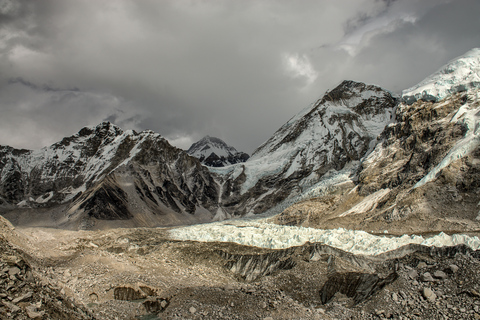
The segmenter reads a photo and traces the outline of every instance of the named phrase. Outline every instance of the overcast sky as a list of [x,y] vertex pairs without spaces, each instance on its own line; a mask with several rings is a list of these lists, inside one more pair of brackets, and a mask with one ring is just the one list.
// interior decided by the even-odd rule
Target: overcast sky
[[217,136],[240,150],[250,153],[273,134],[283,123],[345,79],[377,84],[396,93],[414,85],[452,59],[475,47],[480,47],[480,0],[301,0],[297,1],[229,0],[150,0],[92,0],[88,1],[72,0],[0,0],[0,144],[32,149],[41,148],[79,131],[82,127],[95,125],[107,119],[125,129],[151,129],[166,137],[172,144],[185,148],[205,135]]

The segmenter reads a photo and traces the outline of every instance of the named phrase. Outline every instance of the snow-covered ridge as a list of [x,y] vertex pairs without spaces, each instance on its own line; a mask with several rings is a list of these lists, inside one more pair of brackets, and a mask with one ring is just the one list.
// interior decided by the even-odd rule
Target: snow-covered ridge
[[215,153],[216,155],[221,156],[228,157],[226,156],[232,155],[238,152],[234,147],[228,145],[222,140],[218,138],[207,136],[195,143],[188,149],[187,153],[195,157],[199,158],[202,156],[208,157],[211,153]]
[[438,101],[443,99],[452,93],[467,91],[472,88],[480,88],[480,48],[474,48],[463,55],[451,61],[436,72],[416,85],[402,92],[402,98],[408,105],[418,100],[431,101]]
[[246,161],[249,157],[246,153],[237,151],[237,150],[220,139],[215,137],[206,136],[193,144],[187,151],[188,154],[200,160],[203,164],[207,166],[220,167],[234,164]]
[[416,235],[404,235],[400,237],[390,237],[373,235],[364,231],[348,230],[342,228],[326,230],[270,224],[261,221],[233,220],[234,221],[205,224],[179,228],[170,230],[170,234],[173,239],[207,242],[231,242],[251,246],[274,249],[282,249],[302,245],[307,242],[325,244],[352,253],[372,256],[396,249],[409,244],[416,244],[440,247],[464,244],[474,250],[480,249],[480,240],[477,236],[472,237],[465,235],[457,234],[450,236],[444,233],[428,238]]
[[[361,158],[368,148],[368,141],[374,141],[388,123],[392,121],[395,102],[389,92],[378,87],[352,81],[344,81],[335,89],[327,93],[307,110],[302,111],[283,126],[266,142],[256,150],[250,159],[242,165],[242,171],[246,176],[246,180],[242,187],[242,193],[254,186],[262,177],[280,174],[287,178],[305,169],[313,173],[299,185],[303,189],[308,188],[321,177],[314,173],[322,167],[333,166],[340,171],[340,164],[336,163],[339,157],[347,157],[346,153],[350,153],[350,158],[355,161]],[[350,150],[343,150],[344,147]]]
[[[111,123],[105,122],[93,127],[85,127],[75,134],[65,138],[61,141],[52,145],[38,150],[20,151],[5,146],[0,150],[3,154],[4,167],[0,167],[0,176],[2,184],[12,178],[12,174],[18,172],[39,184],[49,183],[60,186],[67,181],[77,181],[76,185],[66,184],[63,190],[54,190],[66,194],[65,201],[72,199],[71,191],[85,190],[86,184],[91,184],[97,181],[116,168],[131,161],[141,149],[142,143],[149,139],[161,139],[160,135],[150,131],[138,133],[132,130],[124,131]],[[52,187],[48,187],[49,191],[45,195],[35,197],[37,203],[45,203],[53,198]]]

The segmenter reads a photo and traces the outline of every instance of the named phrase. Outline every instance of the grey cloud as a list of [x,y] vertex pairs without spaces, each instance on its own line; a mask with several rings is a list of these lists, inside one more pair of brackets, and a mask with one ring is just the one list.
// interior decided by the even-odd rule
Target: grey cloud
[[[0,23],[0,143],[16,146],[38,147],[75,132],[85,125],[92,125],[107,119],[127,129],[151,129],[184,146],[207,134],[220,137],[240,150],[251,152],[287,120],[344,79],[372,82],[397,91],[414,84],[450,59],[478,45],[479,19],[469,18],[478,6],[472,1],[405,0],[401,1],[356,0],[342,1],[280,1],[193,1],[181,0],[159,1],[119,1],[28,0],[11,2],[15,7],[7,10],[0,6],[0,17],[7,16]],[[309,61],[318,76],[312,84],[288,68],[285,59],[296,55]],[[338,49],[338,44],[356,32],[361,32],[355,56]],[[366,24],[374,25],[387,16],[393,24],[387,28],[361,33]],[[414,12],[419,19],[414,23],[394,22],[401,14]],[[451,9],[452,26],[441,25]]]

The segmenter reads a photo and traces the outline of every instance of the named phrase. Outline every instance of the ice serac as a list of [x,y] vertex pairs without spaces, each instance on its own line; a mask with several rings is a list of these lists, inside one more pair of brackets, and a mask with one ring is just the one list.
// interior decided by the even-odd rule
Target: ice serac
[[402,92],[402,98],[405,103],[410,105],[419,100],[437,102],[454,93],[467,91],[480,88],[480,48],[474,48],[463,55],[451,61],[436,72],[422,81],[418,84]]
[[54,215],[55,224],[64,224],[71,227],[93,227],[107,220],[123,221],[119,226],[147,226],[177,224],[207,221],[211,218],[210,212],[215,212],[218,201],[217,185],[208,170],[200,164],[198,160],[171,145],[159,135],[151,131],[136,132],[131,130],[125,131],[110,123],[105,122],[93,127],[85,127],[76,134],[50,146],[39,150],[19,150],[9,147],[0,147],[0,208],[2,213],[12,219],[18,221],[22,215],[31,217],[26,219],[35,220],[35,214],[46,208],[51,213],[37,219],[45,219]]
[[351,81],[344,81],[334,89],[328,92],[309,108],[301,112],[285,124],[267,141],[258,148],[247,162],[223,169],[214,170],[224,176],[225,182],[223,189],[223,206],[229,212],[243,215],[261,213],[274,207],[283,201],[298,196],[317,183],[324,177],[340,171],[348,165],[357,163],[375,143],[377,137],[392,120],[397,98],[387,91],[377,86]]
[[243,152],[237,151],[234,147],[230,146],[220,139],[215,137],[207,136],[196,142],[187,150],[188,154],[197,158],[205,165],[211,167],[222,167],[247,161],[249,157],[249,155]]

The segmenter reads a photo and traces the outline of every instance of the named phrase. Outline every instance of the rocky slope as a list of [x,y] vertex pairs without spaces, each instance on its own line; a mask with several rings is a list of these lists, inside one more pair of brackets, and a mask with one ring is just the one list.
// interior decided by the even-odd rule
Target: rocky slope
[[[0,283],[7,284],[0,287],[0,319],[33,319],[39,314],[45,319],[309,319],[477,319],[480,315],[479,252],[463,246],[438,248],[411,245],[376,256],[356,255],[321,244],[311,244],[279,250],[265,249],[218,242],[206,243],[187,241],[173,241],[162,228],[136,228],[89,231],[72,231],[57,229],[31,228],[15,230],[0,217],[0,251]],[[4,234],[2,224],[8,228]]]
[[213,137],[207,136],[193,144],[187,151],[188,154],[197,158],[203,164],[210,167],[222,167],[247,161],[249,157],[247,153],[237,151],[234,147],[227,145],[223,140]]
[[[280,223],[326,228],[340,227],[398,234],[447,231],[455,232],[480,229],[480,217],[478,212],[480,160],[478,131],[480,106],[479,91],[475,80],[479,72],[480,50],[476,49],[443,67],[441,71],[427,78],[417,86],[403,92],[402,103],[395,109],[395,121],[387,126],[381,136],[381,141],[369,155],[363,160],[355,183],[319,197],[296,204],[275,219]],[[417,97],[419,91],[426,93]]]
[[[150,131],[138,133],[131,131],[124,131],[112,124],[106,122],[94,127],[85,127],[76,134],[48,147],[34,151],[14,149],[10,147],[0,147],[0,205],[5,216],[15,223],[35,223],[35,220],[52,220],[50,224],[78,228],[90,228],[96,223],[99,228],[106,221],[115,221],[120,226],[148,226],[189,223],[210,220],[209,211],[214,211],[218,201],[217,186],[208,170],[200,164],[198,160],[171,146],[161,136]],[[49,215],[41,212],[49,210]]]

